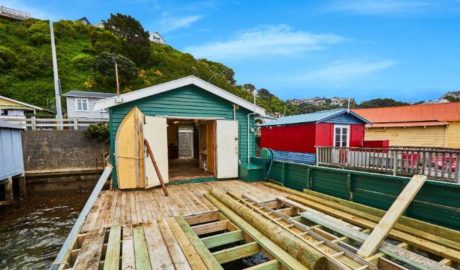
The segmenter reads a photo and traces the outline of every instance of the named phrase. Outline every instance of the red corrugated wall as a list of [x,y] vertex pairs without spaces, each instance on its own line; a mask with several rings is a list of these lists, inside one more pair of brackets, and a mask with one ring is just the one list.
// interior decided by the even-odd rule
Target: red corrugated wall
[[282,151],[296,152],[309,153],[315,153],[315,135],[316,135],[314,122],[307,124],[291,125],[285,126],[263,127],[261,129],[261,147],[271,148],[272,149]]
[[[333,128],[334,124],[328,123],[321,123],[317,124],[313,123],[306,123],[308,124],[303,124],[273,127],[261,127],[261,147],[270,148],[274,150],[294,152],[311,153],[315,153],[316,151],[315,146],[333,146]],[[350,127],[350,147],[362,147],[364,140],[364,124],[352,124]]]

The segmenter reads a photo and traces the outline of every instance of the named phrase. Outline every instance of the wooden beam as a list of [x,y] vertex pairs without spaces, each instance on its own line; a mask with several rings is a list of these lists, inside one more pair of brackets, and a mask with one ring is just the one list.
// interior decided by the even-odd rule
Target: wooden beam
[[[324,205],[368,220],[374,222],[379,222],[386,212],[382,210],[346,200],[307,189],[301,192],[270,183],[264,183],[264,185],[314,202],[320,203]],[[395,225],[393,230],[397,230],[409,234],[438,243],[457,250],[460,250],[460,232],[450,229],[411,218],[402,215]]]
[[217,211],[212,211],[210,212],[202,213],[185,216],[183,217],[190,226],[202,223],[206,223],[219,220],[219,212]]
[[[369,234],[356,230],[354,226],[351,224],[305,206],[284,198],[277,198],[284,202],[295,206],[304,211],[300,213],[302,217],[314,222],[361,243],[365,241]],[[453,269],[445,268],[437,262],[402,248],[398,247],[386,242],[385,241],[382,245],[380,250],[387,255],[394,258],[421,269]]]
[[261,250],[260,245],[256,242],[251,242],[249,243],[237,246],[222,250],[212,253],[219,263],[223,264],[229,262],[233,261],[250,256],[251,256],[260,252]]
[[236,231],[232,231],[220,234],[207,237],[203,238],[201,238],[202,241],[208,249],[223,245],[224,245],[236,242],[243,240],[243,232],[240,230],[234,230]]
[[152,269],[149,254],[145,237],[144,233],[144,229],[142,225],[137,226],[133,227],[133,233],[134,247],[135,261],[136,269],[143,269],[148,270]]
[[307,268],[288,253],[268,238],[234,212],[209,193],[203,195],[215,206],[230,220],[234,223],[258,243],[262,246],[262,248],[279,261],[286,269],[293,270],[306,270]]
[[174,218],[170,216],[167,220],[173,234],[181,248],[189,263],[192,269],[197,270],[203,270],[207,269],[207,268],[200,256],[194,248],[187,237]]
[[399,218],[407,208],[423,185],[428,178],[424,175],[415,175],[409,182],[380,221],[374,228],[372,232],[366,240],[358,251],[358,255],[366,258],[374,254],[377,249],[381,243],[387,236],[390,231]]
[[176,221],[183,231],[190,242],[205,264],[209,269],[223,270],[223,268],[220,264],[206,247],[193,230],[181,215],[180,217],[176,217]]
[[110,228],[109,237],[107,246],[107,250],[104,262],[104,266],[103,269],[106,270],[116,270],[120,269],[120,265],[121,237],[121,226],[119,225],[115,225]]
[[226,220],[223,220],[219,221],[197,225],[191,227],[195,232],[198,236],[205,234],[208,234],[223,231],[227,230],[228,221]]
[[[460,260],[460,252],[456,249],[445,246],[435,240],[425,240],[424,237],[420,237],[410,233],[394,229],[390,231],[390,236],[400,241],[406,242],[410,245],[421,249],[442,257],[448,258],[459,263]],[[337,209],[323,201],[319,202],[312,198],[302,197],[303,193],[297,192],[301,195],[289,195],[288,198],[294,201],[299,202],[303,205],[307,206],[319,211],[326,213],[331,216],[344,220],[352,224],[367,228],[371,228],[375,227],[376,223],[358,215],[349,213],[349,212],[343,209]],[[451,241],[453,245],[459,245],[459,243],[454,243]]]
[[276,260],[271,260],[266,262],[243,269],[246,270],[279,270],[280,268],[280,263]]

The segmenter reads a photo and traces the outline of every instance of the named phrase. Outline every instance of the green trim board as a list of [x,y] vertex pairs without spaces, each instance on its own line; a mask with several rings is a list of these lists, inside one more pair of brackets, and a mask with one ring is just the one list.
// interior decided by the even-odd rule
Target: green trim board
[[[115,159],[113,154],[115,150],[115,138],[117,130],[121,122],[130,110],[136,106],[141,110],[144,115],[151,116],[199,118],[207,118],[233,120],[234,116],[233,104],[229,101],[193,85],[181,87],[174,90],[151,96],[130,102],[125,103],[109,108],[109,114],[110,118],[109,122],[111,162],[116,167]],[[239,128],[238,151],[240,163],[246,163],[248,155],[247,151],[248,147],[247,126],[248,116],[251,112],[244,108],[240,107],[235,110],[235,118],[238,122]],[[250,132],[250,157],[255,157],[255,136],[254,132]],[[112,176],[112,180],[113,188],[118,188],[116,169],[114,169]],[[249,118],[251,131],[255,129],[254,115],[250,114]]]
[[[270,180],[290,188],[300,191],[306,189],[373,207],[385,210],[389,210],[388,209],[410,180],[410,177],[394,176],[358,171],[348,170],[284,162],[274,161],[267,178]],[[418,193],[414,200],[407,209],[404,215],[409,217],[457,230],[460,230],[460,185],[428,180]]]

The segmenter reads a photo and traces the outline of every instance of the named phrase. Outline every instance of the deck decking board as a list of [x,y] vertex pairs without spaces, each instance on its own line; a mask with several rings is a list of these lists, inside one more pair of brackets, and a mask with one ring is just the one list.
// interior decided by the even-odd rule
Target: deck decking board
[[[118,227],[121,227],[121,257],[120,261],[121,269],[137,269],[136,264],[143,267],[146,260],[150,263],[148,268],[179,269],[208,269],[176,222],[173,217],[190,215],[217,211],[216,207],[202,196],[211,189],[220,189],[238,194],[249,194],[254,198],[261,201],[274,200],[279,196],[287,196],[284,192],[269,188],[259,183],[251,184],[236,180],[227,180],[202,183],[197,183],[169,186],[168,189],[170,196],[165,197],[161,189],[115,191],[111,190],[103,191],[90,211],[82,227],[80,234],[86,233],[80,251],[76,251],[76,262],[75,267],[92,258],[98,263],[93,265],[105,264],[99,261],[111,250],[110,244],[104,249],[104,237],[99,238],[99,242],[95,241],[94,235],[101,231],[108,231]],[[100,253],[92,253],[96,258],[86,251],[89,241],[93,243],[91,247]]]

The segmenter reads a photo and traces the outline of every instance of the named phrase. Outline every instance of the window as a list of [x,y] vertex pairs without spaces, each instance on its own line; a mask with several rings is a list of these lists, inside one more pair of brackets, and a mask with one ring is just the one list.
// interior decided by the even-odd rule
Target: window
[[76,111],[89,111],[89,103],[88,99],[78,98],[76,100]]
[[349,126],[347,125],[334,125],[334,146],[337,147],[348,147],[349,145]]

